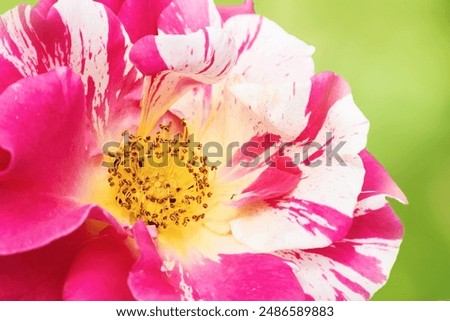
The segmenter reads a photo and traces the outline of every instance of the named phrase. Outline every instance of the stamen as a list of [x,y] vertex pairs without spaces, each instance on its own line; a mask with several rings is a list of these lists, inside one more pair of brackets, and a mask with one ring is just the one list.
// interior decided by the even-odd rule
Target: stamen
[[[167,229],[174,226],[185,226],[205,218],[205,211],[213,194],[210,189],[209,176],[212,171],[207,165],[207,158],[202,155],[202,146],[198,145],[193,148],[187,148],[189,141],[186,127],[182,133],[171,138],[170,133],[171,124],[159,126],[160,130],[153,136],[142,137],[133,135],[127,132],[123,132],[124,141],[116,155],[113,167],[109,169],[108,183],[115,192],[117,204],[129,213],[131,221],[143,220],[150,225],[154,225],[159,229]],[[183,122],[184,127],[187,125]]]

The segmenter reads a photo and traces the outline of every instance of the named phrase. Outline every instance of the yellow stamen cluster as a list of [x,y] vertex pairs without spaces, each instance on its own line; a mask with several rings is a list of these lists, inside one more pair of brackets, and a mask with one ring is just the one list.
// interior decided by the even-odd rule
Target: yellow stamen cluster
[[192,222],[196,222],[205,218],[205,212],[212,194],[209,182],[209,173],[215,169],[207,167],[207,158],[203,156],[201,144],[192,147],[188,138],[186,127],[183,133],[170,138],[170,125],[160,125],[160,130],[153,136],[144,137],[131,135],[127,131],[123,134],[124,140],[115,156],[114,164],[109,170],[108,183],[114,191],[117,204],[129,213],[131,221],[142,220],[150,225],[154,225],[161,230],[176,226],[185,226]]

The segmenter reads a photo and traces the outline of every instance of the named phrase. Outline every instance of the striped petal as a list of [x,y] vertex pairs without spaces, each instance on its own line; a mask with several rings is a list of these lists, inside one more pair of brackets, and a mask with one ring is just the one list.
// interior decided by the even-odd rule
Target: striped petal
[[[173,108],[186,118],[191,123],[199,123],[198,118],[204,126],[206,122],[210,129],[217,128],[216,137],[207,133],[208,139],[213,141],[238,142],[242,145],[255,136],[261,136],[267,133],[279,135],[284,142],[292,140],[298,136],[307,123],[305,112],[311,86],[310,79],[315,71],[311,55],[315,49],[289,34],[273,22],[265,18],[254,15],[241,15],[229,19],[224,25],[223,30],[234,38],[238,52],[238,58],[226,80],[212,86],[213,88],[197,88],[186,94]],[[241,126],[233,119],[246,119],[246,126]],[[272,43],[271,49],[267,51],[267,43]]]
[[[138,111],[137,106],[134,101],[140,98],[136,94],[140,86],[138,73],[128,60],[130,42],[118,18],[108,9],[101,4],[88,0],[73,1],[67,0],[61,0],[49,7],[50,3],[43,3],[34,10],[29,6],[22,5],[8,12],[1,17],[0,24],[0,57],[12,64],[22,77],[34,76],[59,66],[67,66],[80,75],[84,83],[87,100],[88,112],[92,126],[104,139],[107,135],[104,131],[105,127],[114,127],[114,123],[125,115]],[[12,76],[11,81],[17,80]]]
[[[365,148],[369,124],[367,120],[355,104],[351,95],[343,84],[341,79],[333,74],[320,75],[313,78],[313,86],[311,98],[307,109],[313,111],[322,110],[319,117],[311,113],[308,125],[301,135],[305,139],[298,139],[297,142],[283,149],[283,155],[288,156],[297,164],[302,172],[302,178],[297,189],[294,193],[296,198],[324,205],[333,208],[350,217],[354,209],[363,184],[365,170],[361,159],[358,154]],[[331,95],[328,99],[321,98]]]
[[299,251],[281,251],[276,253],[280,256],[293,262],[296,266],[294,270],[308,300],[367,300],[387,281],[389,274],[398,252],[403,232],[401,223],[384,198],[379,196],[368,198],[358,203],[351,230],[344,240],[326,248],[313,250]]
[[[288,141],[298,136],[301,130],[306,124],[306,119],[304,113],[308,100],[310,88],[310,79],[315,71],[312,56],[314,48],[290,35],[275,23],[266,18],[255,15],[238,15],[227,20],[224,26],[224,30],[232,34],[239,49],[238,60],[232,72],[236,80],[229,84],[229,89],[236,99],[241,102],[243,111],[254,116],[246,115],[246,119],[254,120],[248,125],[255,128],[255,133],[263,134],[267,132],[280,135],[283,141]],[[269,51],[267,46],[269,42],[271,46]]]
[[233,40],[228,34],[219,29],[208,28],[186,35],[172,35],[150,36],[144,38],[137,42],[133,48],[131,55],[132,60],[143,73],[149,76],[144,97],[143,106],[149,108],[144,116],[147,126],[147,133],[155,123],[169,108],[174,102],[190,89],[201,83],[215,83],[225,78],[234,64],[236,57],[236,52]]
[[[261,251],[271,251],[285,249],[304,249],[325,247],[343,238],[350,228],[354,209],[364,181],[365,170],[361,159],[358,154],[365,146],[368,127],[368,122],[356,106],[341,79],[331,73],[313,78],[313,88],[307,110],[324,109],[322,117],[310,116],[322,127],[316,128],[316,123],[310,123],[304,132],[309,131],[319,145],[308,156],[309,140],[307,145],[298,142],[283,147],[281,154],[293,160],[293,165],[298,164],[302,175],[297,186],[286,196],[281,195],[265,204],[258,210],[243,210],[239,218],[231,223],[233,233],[240,241],[254,249]],[[331,158],[333,147],[340,148],[337,153],[341,160]],[[327,100],[323,100],[322,96],[326,96],[331,93],[334,95]],[[278,185],[274,182],[275,190]],[[288,237],[281,237],[287,233]]]
[[347,216],[336,209],[292,197],[279,200],[271,200],[266,203],[255,204],[241,211],[241,217],[230,222],[233,235],[240,242],[259,252],[269,252],[286,249],[307,249],[324,247],[329,245],[336,241],[341,240],[347,233],[352,223],[352,218]]

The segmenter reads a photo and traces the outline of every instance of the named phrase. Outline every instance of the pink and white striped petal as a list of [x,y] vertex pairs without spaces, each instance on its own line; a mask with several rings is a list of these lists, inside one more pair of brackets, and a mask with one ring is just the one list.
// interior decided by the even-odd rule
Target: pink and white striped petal
[[385,284],[397,255],[403,234],[402,225],[383,196],[375,196],[366,199],[358,203],[351,229],[344,240],[322,249],[299,251],[280,251],[276,253],[284,258],[293,262],[296,275],[304,291],[306,300],[367,300],[380,288]]
[[[245,119],[255,119],[250,125],[256,128],[259,134],[271,133],[280,135],[283,141],[290,141],[297,137],[301,130],[306,126],[305,109],[307,105],[310,89],[310,79],[314,73],[314,64],[312,58],[314,48],[290,35],[275,23],[266,18],[255,15],[241,15],[230,18],[224,25],[224,30],[228,32],[235,38],[236,44],[239,49],[238,60],[232,71],[233,81],[228,84],[229,90],[242,105],[242,109],[253,116],[246,115]],[[267,43],[271,44],[269,51],[267,47]]]
[[322,248],[343,239],[349,230],[353,219],[333,208],[291,197],[286,199],[270,200],[265,203],[256,203],[242,210],[241,217],[230,222],[233,236],[242,243],[259,252],[271,252],[280,250]]
[[308,104],[304,115],[308,117],[308,125],[300,135],[296,141],[304,144],[314,141],[317,135],[324,125],[326,119],[330,109],[341,99],[351,94],[350,88],[344,79],[331,72],[324,72],[316,74],[312,78],[311,91]]
[[[272,21],[256,15],[241,15],[230,18],[224,25],[223,30],[235,39],[238,57],[237,62],[226,79],[210,88],[202,88],[190,92],[173,107],[191,123],[209,123],[209,128],[218,128],[218,134],[215,138],[207,133],[208,138],[215,141],[238,142],[242,145],[255,136],[268,133],[280,135],[283,141],[289,141],[295,139],[306,125],[305,109],[307,104],[310,90],[310,79],[313,75],[315,69],[311,55],[315,49],[290,35]],[[224,122],[227,119],[246,119],[246,126],[237,129],[235,121]],[[198,91],[207,91],[206,100],[200,99]],[[225,123],[219,127],[211,123],[220,121]],[[273,43],[271,50],[267,50],[267,43]],[[208,120],[212,114],[214,119]],[[221,107],[220,113],[215,112]]]
[[[306,128],[295,142],[290,146],[283,149],[283,155],[291,157],[298,166],[302,172],[302,178],[294,194],[296,198],[327,206],[333,208],[346,215],[351,217],[363,184],[365,171],[362,161],[358,154],[365,148],[369,124],[367,120],[355,104],[346,84],[340,77],[330,73],[323,73],[314,77],[312,81],[312,92],[307,109],[309,113],[309,122]],[[339,157],[334,157],[333,149]]]
[[201,260],[194,266],[183,268],[178,262],[170,274],[172,280],[182,291],[184,300],[229,301],[287,301],[300,300],[304,298],[302,289],[293,273],[291,268],[286,261],[276,256],[268,254],[238,254],[234,255],[221,255],[218,261],[206,260]]
[[225,21],[232,17],[237,15],[248,14],[255,14],[254,4],[253,0],[244,0],[244,3],[239,5],[222,6],[218,6],[218,10],[221,16],[223,21]]
[[126,113],[133,113],[133,108],[137,110],[137,105],[131,102],[139,99],[136,93],[140,86],[140,76],[128,60],[128,56],[131,43],[122,25],[116,16],[107,8],[101,4],[88,0],[73,1],[67,0],[61,0],[49,7],[51,3],[43,2],[35,10],[29,6],[22,5],[8,12],[1,17],[0,28],[0,57],[10,62],[23,77],[35,76],[59,66],[67,66],[80,75],[84,83],[88,109],[93,128],[105,139],[105,127],[114,127],[114,122]]
[[170,3],[161,13],[158,20],[158,28],[160,34],[187,34],[196,32],[207,27],[212,27],[221,28],[222,24],[221,18],[213,0],[172,0]]
[[[293,82],[300,84],[307,82],[314,74],[314,64],[312,58],[315,49],[297,38],[289,34],[278,25],[267,18],[256,15],[241,15],[230,18],[226,21],[223,28],[234,37],[239,53],[237,64],[233,70],[233,74],[243,76],[246,82],[253,83],[274,85],[272,84],[282,85]],[[270,43],[270,48],[266,45]]]
[[190,89],[202,83],[217,83],[228,75],[236,60],[236,49],[233,39],[226,33],[219,29],[208,28],[186,35],[173,35],[147,36],[136,43],[131,53],[131,59],[142,72],[149,76],[143,103],[146,108],[150,108],[143,117],[147,120],[149,130],[154,124],[169,108],[172,104]]

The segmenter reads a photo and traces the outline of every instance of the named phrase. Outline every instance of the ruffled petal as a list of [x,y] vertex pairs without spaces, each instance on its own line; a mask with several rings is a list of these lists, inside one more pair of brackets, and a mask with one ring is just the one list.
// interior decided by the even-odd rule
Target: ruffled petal
[[303,251],[288,251],[276,252],[280,256],[293,262],[297,266],[294,270],[308,300],[367,300],[380,288],[384,285],[388,278],[389,274],[398,252],[403,232],[402,224],[382,196],[368,198],[358,203],[351,229],[344,240],[322,249]]
[[172,35],[150,36],[145,37],[136,43],[131,53],[131,59],[144,74],[149,75],[148,79],[147,90],[144,94],[143,106],[148,109],[144,115],[144,122],[147,126],[145,131],[149,132],[156,122],[169,108],[174,102],[189,90],[200,83],[213,83],[224,79],[234,64],[236,57],[236,52],[233,40],[228,34],[218,29],[207,28],[198,32],[186,35]]
[[165,10],[162,11],[158,21],[158,27],[160,32],[166,34],[187,34],[196,32],[207,27],[215,27],[220,28],[222,24],[221,18],[213,0],[172,0]]
[[[273,22],[265,18],[254,15],[241,15],[229,19],[225,24],[223,30],[234,38],[238,52],[238,60],[231,70],[225,81],[211,86],[200,86],[189,92],[172,107],[174,111],[203,132],[208,131],[204,136],[213,141],[218,141],[226,143],[234,142],[245,143],[255,136],[262,136],[268,133],[279,135],[284,143],[296,138],[307,124],[307,119],[305,112],[308,100],[314,68],[312,56],[314,49],[289,34]],[[246,126],[241,126],[234,119],[246,119]],[[270,50],[267,50],[267,43],[274,43]],[[204,128],[206,124],[208,129]]]
[[128,280],[129,286],[134,297],[139,300],[153,301],[172,300],[180,300],[180,295],[170,283],[168,278],[163,269],[163,264],[148,231],[146,227],[142,222],[138,222],[134,227],[134,235],[138,245],[140,253],[140,256],[130,273]]
[[[260,211],[243,211],[238,219],[231,223],[233,233],[240,241],[254,249],[261,251],[271,251],[285,249],[304,249],[324,247],[342,239],[350,228],[354,209],[364,181],[365,170],[361,159],[358,154],[365,146],[369,123],[356,106],[348,92],[348,87],[342,79],[333,74],[326,74],[313,77],[313,89],[308,106],[310,122],[303,133],[302,143],[298,142],[284,146],[279,153],[291,159],[293,165],[298,165],[302,175],[298,184],[287,196],[267,202],[269,206],[262,205]],[[337,148],[336,159],[333,158],[333,148]],[[287,233],[289,237],[282,237]]]
[[243,4],[238,5],[226,6],[218,6],[218,9],[223,21],[225,21],[232,17],[236,15],[247,14],[253,14],[255,13],[253,0],[245,0]]
[[269,254],[239,254],[235,255],[221,255],[219,261],[203,260],[196,265],[188,268],[182,268],[179,264],[172,272],[172,281],[177,284],[183,292],[183,299],[188,300],[227,301],[281,301],[304,300],[303,291],[289,265],[283,259]]
[[[353,214],[364,179],[365,171],[361,159],[357,156],[342,156],[345,166],[334,160],[330,165],[326,164],[326,156],[322,155],[317,161],[322,161],[322,165],[315,167],[301,165],[301,176],[298,185],[290,192],[283,196],[269,200],[262,204],[257,204],[242,210],[238,219],[231,222],[233,234],[239,241],[258,251],[271,251],[285,249],[307,249],[324,247],[342,239],[347,233],[351,227]],[[274,182],[275,190],[279,184]]]

